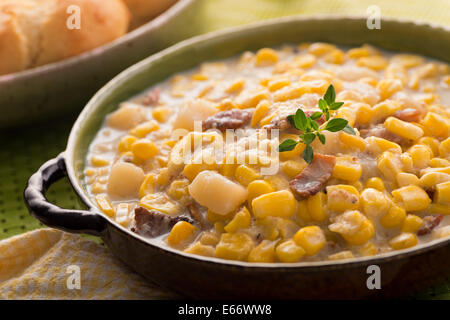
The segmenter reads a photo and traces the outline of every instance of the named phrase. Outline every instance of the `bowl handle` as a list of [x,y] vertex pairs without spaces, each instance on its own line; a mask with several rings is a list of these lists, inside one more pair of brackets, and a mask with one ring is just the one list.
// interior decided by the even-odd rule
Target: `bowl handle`
[[66,175],[66,166],[63,152],[57,157],[48,161],[40,167],[38,171],[31,176],[24,192],[24,199],[30,213],[36,218],[46,225],[69,232],[78,233],[82,233],[99,236],[106,229],[107,220],[101,215],[95,212],[79,210],[70,210],[61,208],[49,202],[45,197],[45,193],[49,186]]

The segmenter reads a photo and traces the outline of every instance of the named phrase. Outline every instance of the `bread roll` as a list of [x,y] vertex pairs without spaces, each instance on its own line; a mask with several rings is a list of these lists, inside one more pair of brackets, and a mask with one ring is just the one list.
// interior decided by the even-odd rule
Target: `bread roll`
[[[127,32],[130,20],[130,14],[127,8],[121,0],[0,0],[0,75],[19,71],[71,57],[107,43],[123,35]],[[80,29],[69,29],[66,24],[72,13],[68,13],[67,8],[72,5],[78,6],[80,10]]]
[[178,0],[123,0],[129,8],[132,15],[132,28],[135,28],[149,21],[157,16],[166,10]]

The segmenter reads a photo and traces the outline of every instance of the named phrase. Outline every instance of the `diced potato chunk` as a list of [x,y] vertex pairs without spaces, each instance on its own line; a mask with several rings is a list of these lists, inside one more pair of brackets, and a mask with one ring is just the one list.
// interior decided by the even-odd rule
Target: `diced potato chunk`
[[199,204],[206,207],[216,213],[224,215],[237,209],[247,198],[248,193],[246,188],[236,183],[213,171],[206,170],[199,173],[189,186],[189,193]]
[[200,122],[211,116],[215,114],[219,111],[214,105],[214,104],[206,100],[202,99],[196,99],[187,103],[181,108],[179,110],[173,125],[175,129],[180,128],[186,129],[190,131],[194,131],[194,121],[199,121]]
[[146,118],[142,108],[136,105],[126,103],[108,117],[107,123],[112,127],[116,128],[120,130],[129,130],[133,128],[142,122],[146,120]]
[[133,164],[124,162],[118,162],[112,166],[110,174],[107,185],[107,191],[110,195],[119,197],[124,198],[134,198],[138,197],[140,187],[143,181],[145,176],[143,170]]

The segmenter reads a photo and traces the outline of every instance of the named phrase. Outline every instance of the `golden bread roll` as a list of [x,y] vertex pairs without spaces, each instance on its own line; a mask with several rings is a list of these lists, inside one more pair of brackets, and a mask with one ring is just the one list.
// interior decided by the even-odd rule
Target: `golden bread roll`
[[[127,32],[130,20],[130,15],[128,9],[121,0],[0,0],[0,75],[19,71],[71,57],[107,43],[123,35]],[[67,10],[71,6],[77,6],[80,10],[80,29],[68,28],[68,22],[74,13]]]
[[132,15],[132,28],[137,27],[149,21],[166,10],[178,0],[123,0],[129,8]]

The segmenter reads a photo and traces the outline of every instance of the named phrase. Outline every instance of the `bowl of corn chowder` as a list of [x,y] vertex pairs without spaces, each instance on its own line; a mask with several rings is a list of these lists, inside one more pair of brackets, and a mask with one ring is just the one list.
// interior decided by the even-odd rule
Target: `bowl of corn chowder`
[[[66,154],[51,163],[53,168],[65,167],[79,187],[77,191],[92,210],[85,217],[92,220],[92,229],[80,217],[60,225],[47,213],[44,223],[69,230],[100,234],[109,247],[138,271],[159,282],[148,270],[164,271],[160,283],[174,288],[172,277],[183,283],[200,285],[208,292],[208,278],[197,275],[201,267],[231,277],[220,284],[222,293],[233,291],[232,284],[239,280],[252,286],[264,274],[274,278],[301,279],[305,287],[313,279],[303,280],[315,270],[335,270],[316,283],[321,284],[339,270],[351,278],[350,270],[379,262],[390,263],[390,284],[409,278],[399,271],[410,254],[425,259],[421,252],[445,251],[448,258],[450,172],[449,167],[449,67],[442,57],[418,50],[407,40],[386,44],[386,38],[360,30],[359,19],[327,19],[330,28],[340,25],[344,31],[353,25],[355,35],[350,42],[345,33],[330,40],[313,27],[322,20],[297,18],[262,24],[192,40],[169,49],[127,70],[99,92],[77,121]],[[332,289],[317,288],[312,295],[323,296],[353,287],[366,287],[366,281],[357,284],[341,279]],[[410,27],[441,35],[442,29],[392,21],[399,36]],[[276,296],[299,289],[283,287],[271,293],[267,287],[257,295]],[[175,273],[180,266],[198,272],[184,277]],[[297,33],[288,28],[289,24],[297,26]],[[120,246],[117,242],[119,237],[126,238]],[[178,290],[185,293],[190,291],[184,286]],[[39,208],[52,212],[47,205]],[[260,36],[271,29],[266,38]]]

